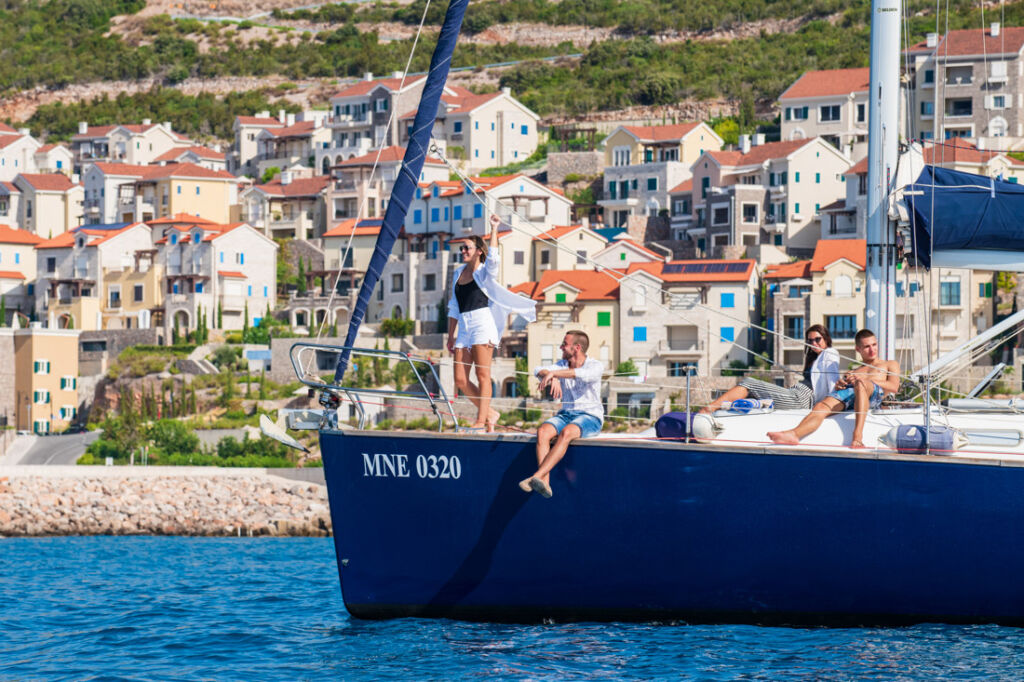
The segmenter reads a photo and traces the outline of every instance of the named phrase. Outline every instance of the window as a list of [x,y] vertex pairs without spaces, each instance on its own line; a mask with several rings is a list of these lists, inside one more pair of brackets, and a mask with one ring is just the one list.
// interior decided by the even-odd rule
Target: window
[[794,214],[799,214],[800,212],[800,205],[797,201],[794,205]]
[[721,225],[729,223],[729,209],[727,205],[723,207],[715,207],[713,210],[713,216],[712,225]]
[[529,133],[529,129],[528,125],[521,125],[521,134],[524,135],[528,135]]
[[746,203],[742,205],[743,215],[743,222],[746,224],[757,224],[758,220],[758,208],[757,204],[752,204]]
[[961,298],[960,293],[960,277],[943,277],[940,283],[940,305],[951,305],[955,306],[960,305]]
[[731,343],[735,341],[735,328],[731,327],[720,327],[720,337],[721,341]]
[[72,376],[62,376],[60,382],[60,386],[61,390],[73,390],[77,388],[77,378]]
[[807,106],[803,107],[786,108],[786,120],[806,120],[808,117],[809,110]]
[[460,121],[455,121],[453,124],[453,133],[458,134],[462,132],[462,122]]
[[195,191],[196,195],[200,195],[200,186],[197,185],[195,189]]
[[584,250],[576,250],[577,258],[577,262],[576,260],[577,265],[587,264],[587,252]]
[[440,210],[437,206],[433,208],[431,208],[431,218],[430,218],[432,222],[440,222]]
[[134,285],[133,292],[133,302],[139,302],[143,301],[144,295],[144,288],[142,284]]
[[856,121],[859,123],[864,123],[866,120],[866,104],[862,103],[858,103],[856,106]]
[[611,312],[606,311],[604,312],[597,312],[597,327],[611,327]]
[[840,120],[840,112],[841,108],[840,105],[827,105],[825,106],[821,106],[819,110],[821,122],[834,122]]
[[652,177],[647,179],[647,191],[656,191],[658,188],[658,181],[657,177]]
[[993,290],[991,281],[984,283],[979,283],[979,297],[986,298],[991,298]]
[[179,183],[176,188],[177,194],[179,194],[179,196],[182,192],[182,187]]
[[924,71],[924,84],[929,85],[934,84],[934,70],[929,69]]
[[223,264],[224,262],[224,253],[225,252],[221,251],[219,253],[219,263]]
[[47,257],[46,268],[47,273],[55,273],[55,265],[56,259],[53,257]]
[[735,308],[735,293],[720,293],[720,308]]
[[855,337],[857,329],[856,324],[856,315],[826,315],[825,318],[828,330],[833,339],[851,339]]
[[545,249],[540,252],[540,260],[542,265],[547,265],[550,261],[550,250]]
[[33,362],[33,373],[38,374],[50,374],[50,361],[46,360],[37,360]]
[[554,348],[553,344],[541,344],[540,350],[541,358],[541,365],[548,365],[553,364],[554,358]]
[[38,390],[33,392],[33,403],[38,404],[50,404],[50,392],[47,390]]
[[701,180],[701,194],[702,198],[706,198],[707,192],[709,188],[710,184],[710,177],[703,177]]
[[453,219],[457,221],[462,220],[462,205],[457,205],[453,207]]
[[483,207],[480,203],[474,205],[474,213],[473,218],[481,218],[483,215]]
[[804,336],[805,321],[802,316],[784,316],[784,332],[786,337],[803,340]]
[[396,273],[392,275],[392,282],[391,289],[393,293],[403,292],[404,288],[404,277],[402,273]]
[[525,260],[525,252],[521,250],[513,251],[513,264],[518,265],[523,265]]
[[555,293],[555,303],[563,303],[567,302],[567,297],[566,293]]
[[243,252],[240,252],[236,253],[236,263],[240,265],[244,265],[245,261],[244,254]]
[[422,224],[423,220],[423,214],[422,209],[415,209],[414,211],[413,220],[414,224]]
[[169,238],[169,241],[171,245],[176,245],[177,243],[177,235],[172,233]]
[[268,286],[264,286],[263,289],[263,296],[264,298],[268,297]]
[[[247,285],[247,296],[251,297],[252,295],[252,285]],[[198,291],[198,286],[197,288],[197,293],[202,293]]]
[[646,308],[647,288],[642,285],[638,285],[634,291],[634,307],[640,309]]
[[647,342],[647,330],[645,326],[633,326],[633,342]]
[[436,290],[436,274],[428,274],[424,276],[424,291],[432,291]]
[[933,116],[934,112],[934,102],[930,101],[922,101],[920,106],[922,116]]

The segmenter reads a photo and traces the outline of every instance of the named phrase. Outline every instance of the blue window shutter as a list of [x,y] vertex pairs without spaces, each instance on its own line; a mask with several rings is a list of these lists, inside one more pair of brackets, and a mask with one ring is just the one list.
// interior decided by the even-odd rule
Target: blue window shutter
[[415,209],[414,211],[413,220],[414,224],[422,224],[422,209]]
[[242,253],[240,253],[240,264],[244,266],[245,260],[244,252]]
[[527,135],[529,134],[529,130],[527,125],[522,125],[521,128],[521,134],[523,135]]
[[729,342],[735,342],[735,332],[733,327],[721,327],[720,332],[720,336],[722,341]]
[[219,253],[219,261],[222,265],[224,262],[224,252],[222,251],[220,252]]
[[481,204],[474,204],[474,218],[478,218],[482,217],[483,213],[483,208]]
[[453,209],[453,220],[462,220],[462,205],[456,205]]
[[735,307],[734,297],[734,293],[720,293],[720,307],[725,308],[731,308]]
[[247,290],[247,295],[251,297],[252,295],[252,285],[248,285]]
[[645,326],[635,326],[633,329],[633,342],[646,342],[647,338],[647,331]]
[[449,220],[449,207],[445,205],[444,210],[444,219],[445,221]]
[[263,295],[264,297],[268,297],[268,288],[269,287],[265,286],[263,288]]
[[439,208],[435,207],[431,209],[431,221],[436,222],[440,221],[440,213]]

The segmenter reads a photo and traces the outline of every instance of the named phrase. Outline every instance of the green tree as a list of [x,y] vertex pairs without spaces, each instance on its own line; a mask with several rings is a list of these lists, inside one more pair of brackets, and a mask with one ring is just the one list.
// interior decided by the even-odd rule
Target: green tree
[[517,396],[525,396],[529,395],[529,374],[528,359],[524,356],[518,356],[515,360]]
[[6,312],[7,314],[5,296],[0,295],[0,326],[6,326]]
[[302,257],[298,258],[298,267],[297,282],[298,292],[301,296],[307,294],[306,270]]
[[615,373],[616,376],[637,376],[639,373],[638,369],[634,363],[629,359],[618,364]]
[[271,182],[277,174],[279,174],[281,170],[279,167],[273,166],[267,168],[263,173],[260,179],[261,184],[267,184]]

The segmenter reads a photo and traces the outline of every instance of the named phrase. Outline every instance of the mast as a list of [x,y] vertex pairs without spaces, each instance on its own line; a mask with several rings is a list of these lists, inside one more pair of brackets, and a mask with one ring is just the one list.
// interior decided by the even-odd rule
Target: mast
[[888,215],[889,193],[895,174],[898,156],[899,76],[901,0],[872,0],[870,70],[866,236],[867,249],[865,326],[874,331],[878,339],[880,356],[886,359],[894,358],[895,296],[895,227]]

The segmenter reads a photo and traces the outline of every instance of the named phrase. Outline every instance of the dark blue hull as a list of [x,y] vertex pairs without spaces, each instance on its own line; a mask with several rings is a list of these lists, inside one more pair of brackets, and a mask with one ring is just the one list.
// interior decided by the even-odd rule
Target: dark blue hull
[[927,622],[993,622],[1024,625],[1024,467],[960,462],[913,456],[878,459],[871,456],[767,454],[765,450],[729,451],[676,444],[588,442],[572,447],[552,476],[553,499],[523,493],[516,486],[536,465],[532,438],[323,431],[321,441],[344,599],[350,614],[363,618],[422,616],[504,621],[658,619],[715,622],[882,625]]

